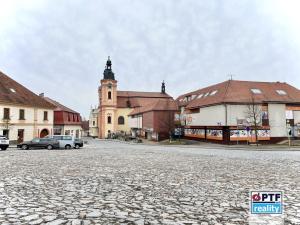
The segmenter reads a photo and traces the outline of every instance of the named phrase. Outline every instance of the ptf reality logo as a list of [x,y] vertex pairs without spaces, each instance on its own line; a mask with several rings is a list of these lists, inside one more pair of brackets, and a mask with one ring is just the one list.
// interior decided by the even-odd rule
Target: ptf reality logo
[[250,195],[251,197],[251,214],[282,214],[283,202],[283,192],[281,191],[251,191]]

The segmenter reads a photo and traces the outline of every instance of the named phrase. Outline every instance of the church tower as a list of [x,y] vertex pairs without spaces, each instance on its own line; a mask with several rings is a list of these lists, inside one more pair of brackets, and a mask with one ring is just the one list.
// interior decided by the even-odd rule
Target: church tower
[[106,65],[98,92],[99,96],[99,114],[98,118],[99,130],[99,138],[105,138],[109,136],[116,131],[117,119],[117,82],[115,78],[114,74],[112,70],[112,63],[110,59],[110,57],[108,57],[108,59],[106,63]]

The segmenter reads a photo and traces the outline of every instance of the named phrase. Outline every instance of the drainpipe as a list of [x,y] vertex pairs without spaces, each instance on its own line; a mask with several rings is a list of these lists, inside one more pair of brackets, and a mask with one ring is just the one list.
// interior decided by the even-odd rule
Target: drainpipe
[[227,108],[227,104],[225,104],[225,126],[227,126],[228,122],[227,115],[228,117]]

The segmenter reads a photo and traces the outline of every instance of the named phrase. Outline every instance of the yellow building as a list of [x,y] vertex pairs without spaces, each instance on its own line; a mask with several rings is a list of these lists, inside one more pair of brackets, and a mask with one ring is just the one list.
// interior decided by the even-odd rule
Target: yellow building
[[54,110],[55,106],[45,100],[41,97],[35,94],[0,71],[0,134],[8,137],[12,143],[19,143],[23,141],[28,141],[36,137],[43,137],[49,134],[53,134],[53,124]]
[[151,104],[159,100],[164,99],[168,99],[172,100],[172,97],[165,93],[165,84],[163,83],[161,88],[161,92],[147,92],[125,91],[117,91],[117,81],[112,70],[112,64],[110,58],[108,58],[101,82],[101,84],[98,90],[99,98],[99,103],[98,126],[99,130],[98,135],[99,138],[108,138],[111,134],[121,132],[128,134],[131,132],[131,127],[129,121],[129,115],[134,109]]

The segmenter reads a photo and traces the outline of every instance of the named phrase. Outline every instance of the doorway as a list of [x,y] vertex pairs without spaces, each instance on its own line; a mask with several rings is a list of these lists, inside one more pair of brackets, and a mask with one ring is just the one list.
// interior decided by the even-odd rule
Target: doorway
[[9,138],[9,131],[10,130],[7,129],[3,130],[3,136],[5,136],[8,140]]
[[17,141],[18,143],[22,143],[24,140],[24,129],[18,129],[18,137]]
[[47,129],[43,129],[40,134],[40,138],[44,138],[45,136],[49,135],[49,131]]

